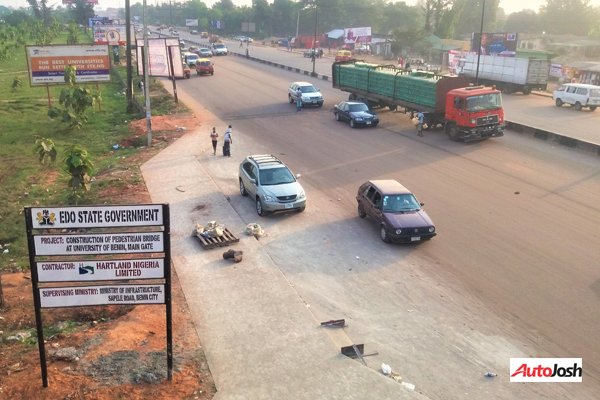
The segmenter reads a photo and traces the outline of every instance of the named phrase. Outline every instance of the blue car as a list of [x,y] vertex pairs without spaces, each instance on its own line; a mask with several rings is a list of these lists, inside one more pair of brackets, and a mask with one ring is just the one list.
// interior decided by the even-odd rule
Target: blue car
[[336,121],[349,121],[350,127],[355,128],[361,126],[374,127],[378,125],[379,121],[377,114],[369,109],[369,108],[364,102],[344,101],[334,106],[333,110]]

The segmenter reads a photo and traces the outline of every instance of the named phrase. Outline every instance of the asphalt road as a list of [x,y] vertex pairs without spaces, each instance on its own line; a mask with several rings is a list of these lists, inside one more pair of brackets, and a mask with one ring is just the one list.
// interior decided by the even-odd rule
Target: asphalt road
[[[269,233],[263,246],[316,316],[323,320],[342,317],[349,320],[348,334],[355,340],[379,351],[390,365],[401,367],[402,373],[433,399],[462,399],[468,393],[476,398],[543,398],[594,399],[600,391],[600,354],[597,336],[600,326],[600,276],[597,269],[600,258],[600,165],[597,158],[507,132],[505,137],[468,145],[449,141],[442,132],[429,132],[419,139],[405,114],[382,111],[380,128],[354,130],[334,120],[329,108],[347,96],[316,79],[327,101],[322,109],[307,109],[298,113],[287,101],[286,87],[293,80],[312,80],[307,77],[233,57],[217,57],[214,75],[178,81],[179,89],[234,127],[233,156],[241,160],[240,148],[253,153],[268,152],[282,157],[301,178],[310,200],[304,214],[275,216],[258,220],[251,201],[237,195],[237,170],[212,169],[210,174],[242,218],[249,223],[259,221]],[[376,225],[356,217],[355,191],[363,181],[373,178],[395,178],[414,191],[438,227],[438,237],[417,246],[391,246],[380,242]],[[510,385],[507,377],[509,357],[584,357],[584,383],[575,385]],[[489,387],[479,377],[491,368],[505,376]]]

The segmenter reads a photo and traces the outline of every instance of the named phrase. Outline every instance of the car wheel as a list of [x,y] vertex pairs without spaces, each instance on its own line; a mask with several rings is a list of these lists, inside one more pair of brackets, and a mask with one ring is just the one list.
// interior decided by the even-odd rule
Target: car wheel
[[591,111],[595,111],[597,107],[598,106],[590,106],[589,109]]
[[388,243],[392,242],[391,241],[388,234],[386,229],[385,226],[382,225],[380,228],[380,236],[383,242]]
[[240,194],[243,196],[247,196],[248,194],[248,192],[247,192],[243,182],[241,178],[239,180],[239,184]]
[[358,216],[361,218],[365,218],[367,215],[361,203],[358,203],[357,209],[358,211]]
[[581,111],[582,107],[581,103],[580,102],[576,102],[574,105],[575,110],[580,111]]
[[355,128],[356,127],[355,123],[353,119],[350,119],[350,126],[351,128]]
[[292,104],[294,103],[294,100],[291,95],[288,94],[289,103]]
[[559,98],[557,98],[555,102],[555,105],[558,107],[562,107],[563,103],[563,101]]
[[340,121],[340,118],[339,113],[336,112],[335,114],[334,112],[335,118],[336,121]]
[[260,216],[264,216],[267,214],[265,210],[263,208],[262,202],[259,197],[256,200],[256,210],[258,215]]
[[298,207],[297,212],[300,213],[305,211],[305,206],[299,208]]

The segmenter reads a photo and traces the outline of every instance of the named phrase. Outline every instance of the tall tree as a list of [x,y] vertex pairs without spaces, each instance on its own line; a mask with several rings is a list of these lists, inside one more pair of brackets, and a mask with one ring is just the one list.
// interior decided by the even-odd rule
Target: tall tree
[[577,35],[587,35],[591,29],[595,21],[598,18],[591,6],[589,0],[546,0],[546,4],[540,8],[540,18],[543,29],[548,33],[561,34],[565,34],[569,33]]
[[504,25],[504,32],[512,32],[535,33],[541,31],[540,27],[539,18],[538,14],[531,10],[524,10],[519,12],[513,13],[508,16]]

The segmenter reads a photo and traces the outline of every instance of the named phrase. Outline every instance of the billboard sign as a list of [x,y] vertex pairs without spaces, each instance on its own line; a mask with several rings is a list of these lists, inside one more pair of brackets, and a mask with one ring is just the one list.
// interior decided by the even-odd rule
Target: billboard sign
[[92,26],[93,30],[94,43],[98,44],[121,45],[126,45],[126,25],[110,25],[98,24]]
[[185,24],[185,26],[189,26],[196,27],[198,26],[198,19],[186,19]]
[[348,44],[366,44],[371,43],[372,34],[371,31],[371,27],[360,27],[356,28],[344,28],[344,42]]
[[151,258],[147,259],[76,260],[41,261],[36,263],[38,278],[39,282],[61,282],[84,281],[127,280],[134,279],[160,279],[165,278],[164,265],[164,258],[158,258],[154,259]]
[[[173,75],[178,78],[183,78],[183,64],[178,37],[170,38],[148,38],[149,48],[149,76],[156,76],[169,77]],[[143,61],[143,54],[144,40],[136,40],[137,50],[138,75],[142,75],[144,70]],[[169,56],[173,61],[174,74],[171,74],[170,67]]]
[[481,37],[481,46],[478,50],[478,46],[480,42],[480,33],[473,33],[472,38],[471,51],[476,53],[480,51],[482,55],[495,55],[512,57],[516,56],[517,45],[518,41],[518,33],[483,33]]
[[26,52],[31,86],[54,84],[65,84],[64,77],[64,71],[67,66],[76,66],[76,83],[102,82],[106,82],[110,81],[110,59],[108,46],[102,45],[51,45],[49,46],[26,46]]
[[84,286],[41,288],[39,290],[41,308],[71,307],[76,306],[108,305],[139,304],[165,304],[165,284],[154,284],[152,285],[122,285],[100,286]]

